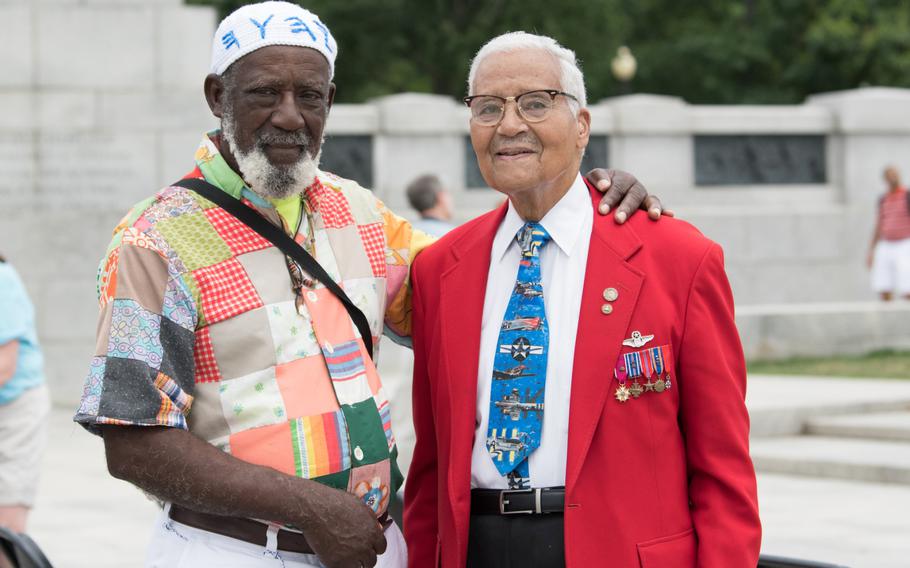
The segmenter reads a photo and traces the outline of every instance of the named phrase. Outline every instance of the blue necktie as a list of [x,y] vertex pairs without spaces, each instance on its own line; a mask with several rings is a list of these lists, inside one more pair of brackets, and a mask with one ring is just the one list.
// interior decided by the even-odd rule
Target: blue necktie
[[510,488],[522,488],[527,486],[529,475],[527,458],[540,444],[542,426],[548,347],[548,331],[542,287],[539,251],[550,240],[550,236],[542,226],[536,223],[526,223],[518,232],[515,237],[521,249],[521,256],[515,285],[507,307],[498,340],[494,361],[487,438],[487,447],[494,464],[502,475],[509,476]]

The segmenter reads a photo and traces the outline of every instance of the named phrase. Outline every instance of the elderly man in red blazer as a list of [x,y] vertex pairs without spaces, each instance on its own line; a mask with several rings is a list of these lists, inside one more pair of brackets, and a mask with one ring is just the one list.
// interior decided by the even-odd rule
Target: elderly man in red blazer
[[598,197],[577,172],[591,129],[582,76],[573,53],[549,38],[518,32],[496,37],[476,54],[469,78],[472,142],[485,181],[509,197],[505,205],[456,229],[423,253],[414,263],[414,415],[417,443],[406,485],[405,525],[410,567],[470,567],[755,568],[761,536],[754,471],[748,448],[749,420],[744,402],[746,375],[721,248],[686,223],[668,218],[656,224],[638,215],[621,226],[593,213]]

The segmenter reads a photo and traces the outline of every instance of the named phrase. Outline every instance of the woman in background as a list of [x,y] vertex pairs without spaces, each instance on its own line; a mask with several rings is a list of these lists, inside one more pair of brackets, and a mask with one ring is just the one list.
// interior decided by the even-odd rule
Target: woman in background
[[34,308],[16,271],[0,255],[0,525],[18,533],[25,532],[26,518],[34,500],[42,458],[46,443],[46,422],[49,410],[49,398],[43,375],[43,359],[36,337]]

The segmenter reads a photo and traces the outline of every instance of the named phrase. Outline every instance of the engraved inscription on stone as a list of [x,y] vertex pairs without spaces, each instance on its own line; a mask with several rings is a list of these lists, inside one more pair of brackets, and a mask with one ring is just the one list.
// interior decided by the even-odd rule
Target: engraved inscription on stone
[[322,146],[322,152],[320,169],[333,173],[341,177],[354,180],[366,188],[373,189],[373,141],[371,135],[333,135],[327,137]]
[[[582,175],[594,167],[608,168],[608,135],[591,135],[580,168]],[[479,170],[477,158],[472,146],[470,136],[465,136],[464,141],[465,163],[465,187],[469,189],[484,189],[488,187]]]
[[0,202],[10,206],[15,203],[25,203],[33,197],[33,192],[35,173],[33,138],[31,133],[19,134],[3,133],[0,137],[0,181]]
[[159,182],[156,175],[157,147],[154,135],[137,133],[76,133],[46,134],[42,133],[38,140],[38,171],[37,194],[45,206],[56,208],[106,206],[124,210],[138,201],[153,194],[159,189]]
[[826,184],[826,162],[825,135],[700,135],[695,137],[695,168],[696,186],[725,185],[802,184]]

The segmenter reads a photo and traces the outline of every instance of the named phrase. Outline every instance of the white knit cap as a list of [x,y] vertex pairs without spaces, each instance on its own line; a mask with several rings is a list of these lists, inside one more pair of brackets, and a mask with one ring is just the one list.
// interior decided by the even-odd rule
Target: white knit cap
[[331,79],[334,75],[334,63],[337,52],[337,45],[329,30],[316,15],[293,3],[281,1],[267,1],[259,3],[242,6],[230,14],[220,23],[213,39],[211,72],[220,76],[233,63],[243,56],[263,47],[274,45],[283,45],[307,47],[319,52],[328,60]]

